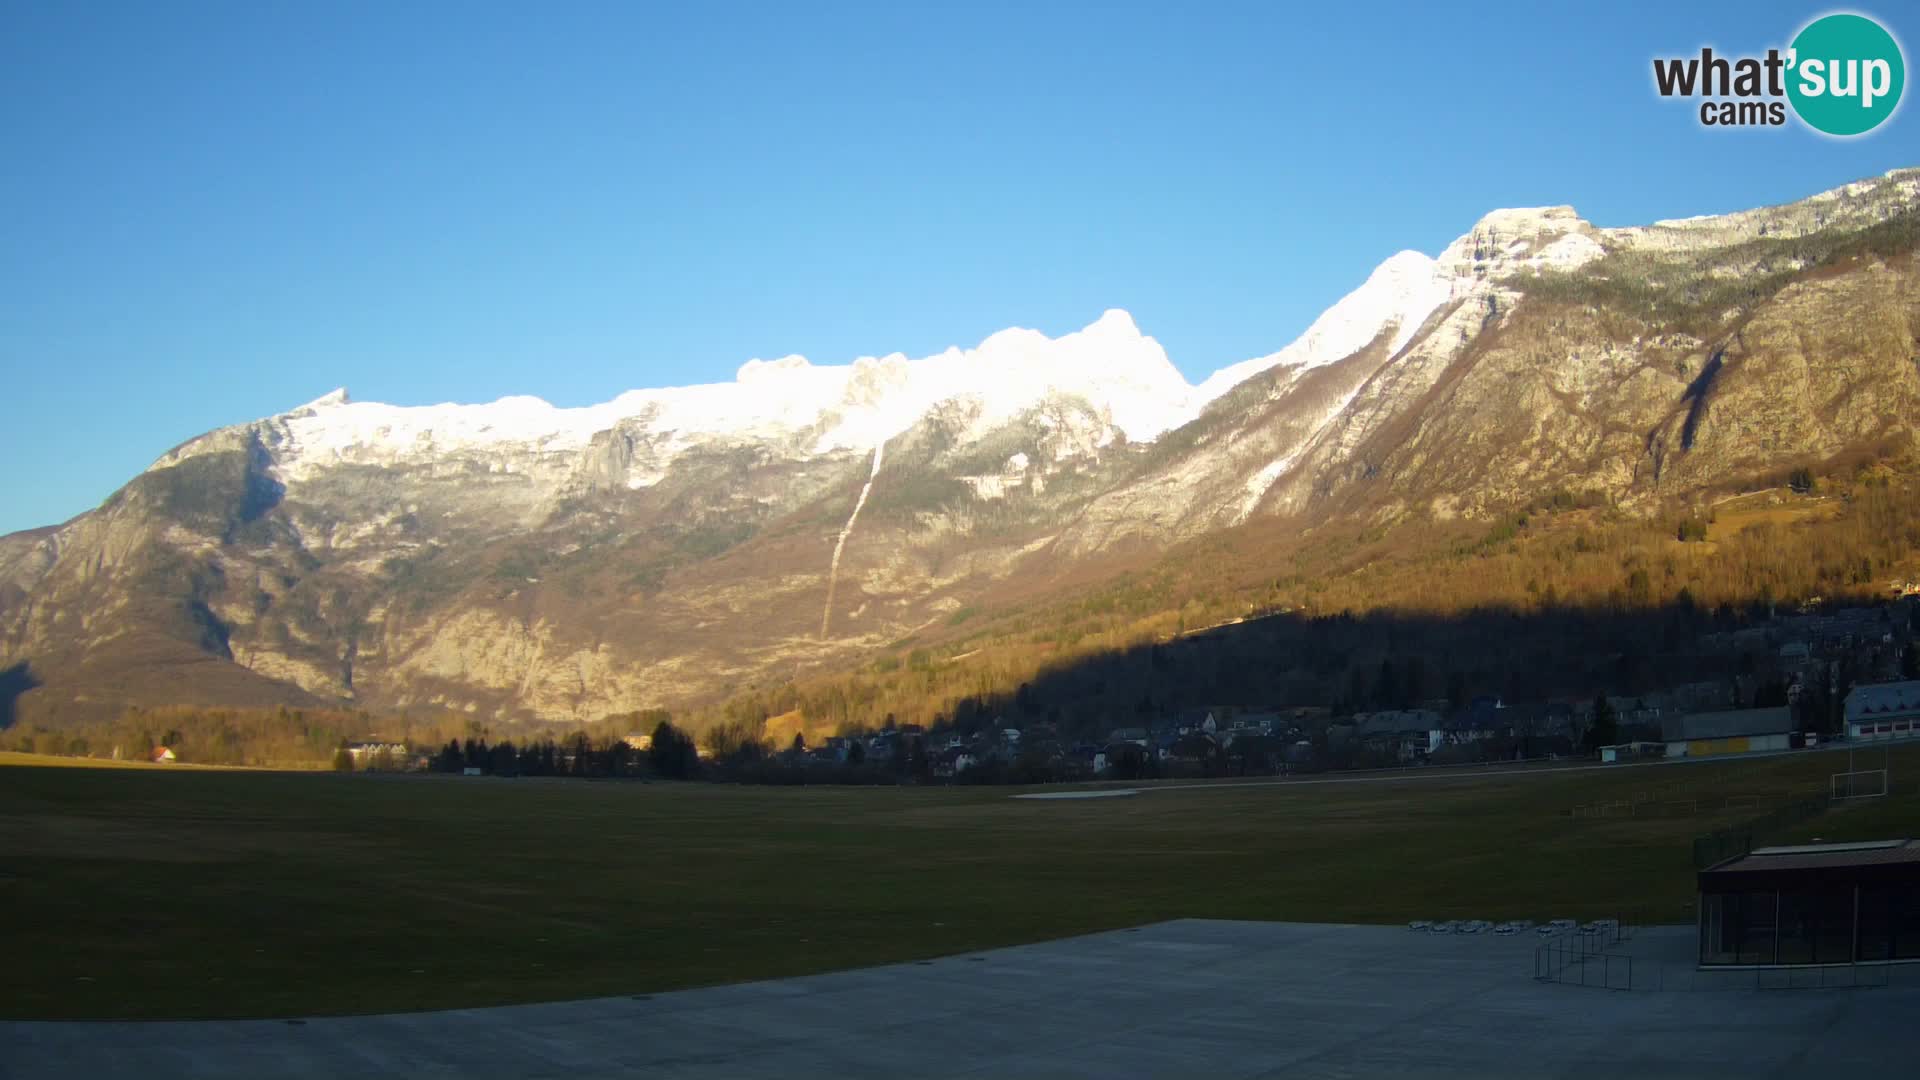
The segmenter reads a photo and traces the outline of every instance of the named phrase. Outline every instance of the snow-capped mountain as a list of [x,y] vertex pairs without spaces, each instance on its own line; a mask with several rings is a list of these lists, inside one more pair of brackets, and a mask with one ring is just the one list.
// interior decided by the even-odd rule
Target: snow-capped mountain
[[[909,428],[935,406],[958,399],[972,406],[971,429],[982,432],[1053,396],[1083,399],[1116,433],[1144,442],[1192,418],[1194,393],[1155,340],[1142,334],[1126,312],[1111,309],[1083,330],[1053,339],[1032,330],[1013,328],[996,333],[972,349],[953,348],[926,358],[862,357],[847,365],[816,365],[797,355],[745,362],[732,382],[627,392],[604,404],[566,410],[532,397],[510,397],[488,404],[406,407],[351,401],[343,388],[279,417],[286,437],[275,459],[292,480],[341,463],[387,464],[512,446],[531,453],[579,453],[597,434],[618,428],[648,438],[656,450],[652,464],[663,467],[686,448],[713,440],[766,442],[806,455],[868,450]],[[634,474],[629,486],[639,488],[659,480],[657,471]],[[162,460],[164,464],[194,452],[191,444]]]
[[1128,314],[1115,310],[1058,339],[1018,328],[923,359],[889,355],[829,366],[797,357],[749,361],[725,384],[631,391],[601,405],[565,410],[534,398],[416,408],[354,401],[340,390],[285,413],[213,431],[166,454],[97,509],[61,527],[0,538],[0,669],[24,664],[43,685],[25,699],[44,717],[134,703],[311,701],[577,719],[697,698],[798,668],[849,663],[987,603],[1140,564],[1191,538],[1227,530],[1297,529],[1352,514],[1386,525],[1493,514],[1555,487],[1596,493],[1628,512],[1647,512],[1768,470],[1912,441],[1920,408],[1920,271],[1915,260],[1920,170],[1903,170],[1778,207],[1622,229],[1598,229],[1567,206],[1493,211],[1438,254],[1396,253],[1286,346],[1190,385]]
[[1414,251],[1401,251],[1380,264],[1363,284],[1330,307],[1298,338],[1279,351],[1221,369],[1201,383],[1195,396],[1203,405],[1250,378],[1275,367],[1305,371],[1341,360],[1368,346],[1385,327],[1394,330],[1388,348],[1396,352],[1407,344],[1432,312],[1451,299],[1455,290],[1464,284],[1455,274],[1444,272],[1435,259]]
[[[275,424],[274,475],[293,485],[342,464],[393,465],[478,455],[497,462],[499,453],[563,457],[585,452],[597,435],[617,429],[646,443],[651,452],[633,465],[625,483],[636,490],[658,482],[677,455],[708,442],[759,442],[800,457],[871,451],[943,405],[968,410],[962,439],[976,438],[1050,399],[1082,402],[1108,431],[1098,441],[1146,443],[1195,419],[1206,405],[1246,379],[1274,367],[1303,371],[1343,359],[1371,341],[1385,327],[1395,327],[1394,349],[1403,345],[1460,283],[1419,252],[1403,252],[1391,258],[1283,350],[1226,367],[1195,387],[1188,384],[1157,341],[1141,332],[1129,312],[1111,309],[1080,331],[1053,338],[1023,327],[999,331],[978,344],[912,360],[898,353],[821,366],[797,355],[745,362],[732,382],[630,391],[599,405],[559,409],[536,397],[515,396],[488,403],[405,407],[352,400],[345,387],[264,422]],[[219,439],[184,444],[155,465],[170,467]]]

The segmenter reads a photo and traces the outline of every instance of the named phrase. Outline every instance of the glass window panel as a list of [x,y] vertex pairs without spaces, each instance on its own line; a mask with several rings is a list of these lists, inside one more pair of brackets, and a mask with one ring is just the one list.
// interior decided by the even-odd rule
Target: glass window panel
[[1902,885],[1893,889],[1894,906],[1890,916],[1894,935],[1894,956],[1898,959],[1920,959],[1920,885]]
[[1851,963],[1853,958],[1854,916],[1854,892],[1851,886],[1823,889],[1814,897],[1815,921],[1814,960],[1819,963]]
[[1816,895],[1808,893],[1783,891],[1779,897],[1778,964],[1805,964],[1813,962],[1817,930],[1818,908]]
[[1732,964],[1738,962],[1737,934],[1741,901],[1745,898],[1740,894],[1707,894],[1702,897],[1702,933],[1700,963],[1705,964]]
[[1776,896],[1772,891],[1740,894],[1738,898],[1737,953],[1738,962],[1744,964],[1775,963]]
[[1889,887],[1862,887],[1860,894],[1859,960],[1867,961],[1891,959],[1893,955],[1893,926],[1892,921],[1895,899],[1894,890]]

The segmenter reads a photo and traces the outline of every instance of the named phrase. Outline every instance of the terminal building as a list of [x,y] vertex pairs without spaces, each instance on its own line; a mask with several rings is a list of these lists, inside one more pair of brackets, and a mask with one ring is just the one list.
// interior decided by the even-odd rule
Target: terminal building
[[1699,871],[1699,962],[1702,967],[1760,967],[1920,961],[1920,845],[1908,839],[1762,848]]

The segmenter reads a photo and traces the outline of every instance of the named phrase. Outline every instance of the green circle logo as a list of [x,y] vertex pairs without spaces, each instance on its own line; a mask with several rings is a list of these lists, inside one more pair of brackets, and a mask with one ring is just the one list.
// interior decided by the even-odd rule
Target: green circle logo
[[1812,128],[1833,136],[1856,136],[1874,129],[1896,111],[1904,85],[1904,59],[1898,41],[1873,19],[1854,14],[1831,14],[1815,20],[1800,31],[1791,44],[1788,96],[1797,115]]

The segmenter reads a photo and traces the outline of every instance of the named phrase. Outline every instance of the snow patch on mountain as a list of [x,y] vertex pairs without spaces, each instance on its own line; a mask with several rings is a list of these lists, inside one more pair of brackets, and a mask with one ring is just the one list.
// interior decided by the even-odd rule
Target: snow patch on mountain
[[1126,311],[1110,310],[1079,331],[1052,338],[1029,328],[1002,329],[968,350],[956,347],[916,360],[897,353],[837,365],[816,365],[800,355],[748,360],[731,382],[629,391],[598,405],[561,409],[537,397],[515,396],[484,404],[405,406],[353,401],[342,388],[275,418],[283,436],[274,454],[282,479],[298,482],[318,469],[347,463],[375,465],[506,450],[535,456],[579,454],[598,433],[620,426],[648,440],[650,463],[625,479],[629,487],[647,487],[684,449],[713,439],[785,442],[789,453],[867,452],[906,430],[945,402],[962,402],[967,420],[961,438],[991,430],[1051,399],[1080,399],[1113,434],[1144,443],[1195,418],[1207,404],[1254,375],[1279,367],[1297,373],[1345,359],[1390,330],[1389,350],[1400,352],[1436,310],[1490,277],[1527,266],[1575,267],[1604,253],[1590,226],[1566,207],[1494,211],[1435,259],[1411,250],[1392,255],[1284,349],[1220,369],[1195,387],[1187,383],[1156,340],[1144,334]]
[[1468,232],[1452,242],[1436,261],[1443,272],[1460,281],[1496,280],[1525,269],[1573,269],[1605,254],[1605,248],[1593,237],[1597,230],[1578,215],[1572,206],[1559,206],[1500,209],[1484,215]]
[[1303,440],[1294,449],[1264,466],[1245,481],[1241,499],[1233,520],[1236,524],[1250,517],[1260,502],[1277,481],[1288,471],[1299,458],[1310,440]]
[[820,637],[823,641],[829,638],[831,616],[837,584],[838,572],[844,549],[852,533],[858,518],[882,469],[885,441],[875,445],[868,477],[858,495],[849,517],[839,534],[832,552],[829,566],[826,596],[823,608]]
[[1326,410],[1288,453],[1272,461],[1247,479],[1243,486],[1243,495],[1237,513],[1231,520],[1236,524],[1249,518],[1267,494],[1348,409],[1365,385],[1357,384]]
[[284,476],[296,480],[313,469],[348,462],[372,464],[512,445],[534,453],[581,452],[596,434],[629,420],[657,437],[666,454],[710,438],[768,439],[813,435],[811,452],[868,451],[911,426],[942,402],[962,398],[972,405],[972,427],[982,431],[1007,422],[1052,395],[1079,397],[1130,440],[1147,441],[1192,418],[1195,394],[1155,340],[1141,333],[1128,312],[1111,309],[1086,328],[1055,338],[1022,328],[999,331],[972,349],[951,348],[928,358],[863,357],[847,365],[815,365],[799,355],[744,363],[733,382],[630,391],[602,404],[561,409],[537,397],[514,396],[486,404],[446,404],[413,407],[354,401],[341,389],[278,417],[287,438],[278,455]]
[[1195,396],[1203,403],[1215,399],[1252,376],[1276,367],[1296,368],[1302,371],[1338,361],[1366,347],[1387,325],[1397,327],[1389,348],[1395,352],[1404,346],[1432,312],[1449,299],[1454,285],[1432,258],[1415,251],[1401,251],[1380,264],[1360,287],[1350,292],[1320,316],[1307,331],[1280,351],[1223,368],[1201,383]]
[[1052,340],[1035,330],[1016,328],[996,332],[972,350],[953,349],[913,362],[896,354],[878,361],[856,361],[853,370],[866,373],[869,383],[881,369],[888,374],[886,393],[845,394],[820,410],[836,417],[819,438],[815,451],[872,445],[905,429],[941,402],[966,398],[981,406],[971,425],[978,432],[997,427],[1051,396],[1079,396],[1131,441],[1149,441],[1190,419],[1192,390],[1154,339],[1141,333],[1129,313],[1115,309],[1082,330]]

